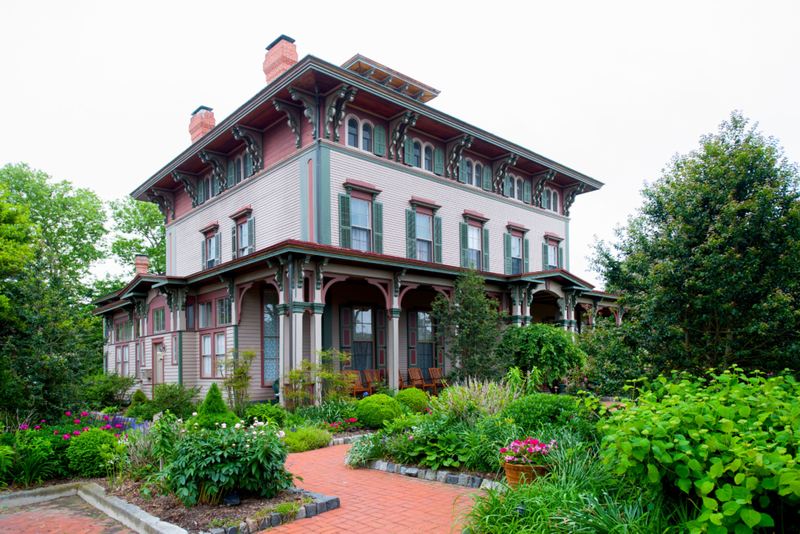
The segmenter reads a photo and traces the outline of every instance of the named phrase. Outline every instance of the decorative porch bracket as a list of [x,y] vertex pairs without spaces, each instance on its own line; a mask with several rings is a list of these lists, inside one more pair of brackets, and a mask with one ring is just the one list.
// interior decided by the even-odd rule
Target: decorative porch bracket
[[237,317],[236,324],[240,324],[242,317],[241,311],[242,309],[241,305],[243,298],[245,294],[254,284],[254,282],[247,282],[249,283],[242,284],[238,286],[238,293],[236,307],[237,313]]
[[332,285],[338,282],[342,282],[347,280],[350,277],[346,275],[330,275],[327,282],[324,282],[321,291],[321,298],[323,303],[325,302],[325,298],[328,291]]
[[295,88],[289,86],[288,90],[292,100],[298,101],[302,103],[304,109],[303,113],[307,118],[312,128],[312,137],[315,141],[317,138],[316,109],[316,97],[310,94]]
[[432,285],[431,287],[436,291],[442,294],[446,298],[451,301],[453,300],[453,288],[445,286]]
[[196,208],[198,204],[197,187],[198,176],[194,174],[183,172],[173,171],[172,175],[175,181],[183,184],[185,191],[192,201],[191,206]]
[[334,142],[338,142],[340,137],[339,132],[340,127],[345,115],[346,104],[352,101],[357,91],[357,88],[344,84],[329,98],[329,103],[326,111],[325,138],[330,139],[332,130]]
[[199,154],[200,162],[210,164],[212,168],[212,179],[216,179],[220,193],[224,192],[227,188],[227,156],[222,154],[208,151],[204,151]]
[[580,183],[573,188],[568,189],[564,196],[563,205],[563,215],[570,217],[570,209],[577,195],[582,193],[585,189],[586,185],[584,183]]
[[546,182],[552,182],[555,177],[555,171],[551,170],[548,170],[533,176],[533,187],[532,206],[542,208],[542,198]]
[[267,264],[269,268],[276,268],[276,271],[274,275],[274,282],[278,289],[281,294],[284,290],[285,268],[285,259],[281,257],[278,257],[279,264],[273,264],[271,260],[267,260]]
[[301,259],[297,259],[297,267],[295,276],[296,280],[296,285],[294,279],[292,282],[292,288],[302,289],[304,281],[305,273],[306,272],[304,266],[310,263],[311,259],[311,255],[307,255]]
[[323,278],[324,267],[328,264],[330,258],[325,258],[317,262],[316,269],[316,275],[315,273],[316,278],[315,283],[316,281],[316,290],[321,290],[322,286]]
[[409,111],[404,111],[400,116],[390,120],[389,127],[390,134],[389,143],[389,159],[394,160],[398,162],[402,162],[400,155],[400,150],[404,148],[408,128],[414,127],[420,115]]
[[391,281],[389,280],[370,278],[365,278],[365,281],[379,289],[383,295],[385,300],[385,307],[387,310],[391,309],[391,298],[389,294]]
[[498,194],[503,194],[504,189],[503,185],[508,175],[508,169],[517,163],[518,159],[518,155],[511,153],[493,162],[493,191]]
[[282,111],[286,114],[287,120],[287,124],[296,138],[296,147],[301,148],[301,127],[299,119],[300,113],[299,108],[292,104],[287,103],[278,99],[273,99],[273,103],[277,111]]
[[445,164],[445,178],[456,179],[457,170],[461,161],[463,150],[469,148],[474,140],[472,136],[465,134],[465,135],[450,141],[446,144],[447,158]]
[[262,170],[264,161],[262,152],[263,146],[262,132],[250,129],[240,125],[236,125],[231,131],[234,139],[244,141],[247,152],[252,162],[253,170],[253,174]]
[[395,273],[394,276],[393,293],[395,298],[397,298],[399,294],[402,280],[408,270],[404,269],[400,271]]

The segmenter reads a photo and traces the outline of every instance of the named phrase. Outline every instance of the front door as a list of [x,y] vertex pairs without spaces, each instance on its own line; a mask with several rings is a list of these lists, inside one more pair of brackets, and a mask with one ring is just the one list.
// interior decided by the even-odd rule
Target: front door
[[163,342],[153,343],[153,355],[152,359],[153,365],[153,385],[164,383],[164,359],[165,355]]

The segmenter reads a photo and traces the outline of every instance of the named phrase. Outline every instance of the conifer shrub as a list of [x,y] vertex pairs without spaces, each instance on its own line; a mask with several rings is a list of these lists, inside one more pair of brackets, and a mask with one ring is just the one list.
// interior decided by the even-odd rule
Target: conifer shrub
[[101,454],[104,445],[113,448],[119,438],[110,433],[97,428],[93,428],[83,432],[69,440],[69,445],[66,452],[69,459],[70,470],[78,477],[101,477],[106,475],[106,466]]
[[132,401],[130,407],[131,409],[139,405],[147,403],[148,399],[144,392],[140,389],[137,389],[132,396]]
[[423,391],[417,388],[406,388],[406,389],[399,391],[394,397],[398,402],[406,406],[415,412],[424,412],[428,405],[428,395]]
[[367,397],[359,401],[356,405],[356,413],[357,419],[365,425],[374,428],[383,428],[385,421],[390,421],[400,416],[402,412],[398,401],[393,398],[383,394],[376,394]]
[[216,383],[212,383],[206,396],[204,401],[198,409],[196,417],[192,417],[189,421],[189,425],[212,430],[217,428],[224,424],[228,426],[232,426],[240,422],[238,417],[232,412],[228,408],[223,399],[220,391]]

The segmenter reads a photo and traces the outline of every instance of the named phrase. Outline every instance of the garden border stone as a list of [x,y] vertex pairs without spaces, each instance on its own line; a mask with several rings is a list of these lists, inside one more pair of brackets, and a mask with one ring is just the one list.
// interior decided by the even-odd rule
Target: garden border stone
[[416,478],[448,484],[484,490],[490,489],[498,491],[505,491],[508,487],[501,482],[465,473],[453,472],[446,470],[423,469],[405,466],[402,464],[393,463],[382,460],[375,460],[363,466],[367,468],[401,475]]
[[354,442],[360,440],[363,436],[371,434],[371,432],[365,432],[365,433],[353,436],[349,436],[340,438],[334,438],[325,446],[333,446],[353,443]]

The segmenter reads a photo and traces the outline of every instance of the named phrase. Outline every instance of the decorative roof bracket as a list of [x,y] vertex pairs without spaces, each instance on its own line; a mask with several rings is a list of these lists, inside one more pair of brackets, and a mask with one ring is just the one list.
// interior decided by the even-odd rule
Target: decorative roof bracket
[[165,220],[168,220],[169,211],[164,202],[164,199],[153,192],[145,192],[146,195],[149,201],[157,205],[158,209],[165,218]]
[[407,135],[407,129],[414,126],[420,115],[411,111],[406,111],[398,117],[390,121],[389,128],[391,135],[389,142],[389,158],[401,163],[400,152],[404,145]]
[[339,128],[344,118],[346,105],[347,103],[352,101],[357,91],[356,87],[343,84],[335,93],[328,98],[328,105],[326,109],[325,138],[330,139],[332,129],[334,142],[339,142]]
[[457,170],[462,158],[462,153],[464,149],[469,148],[474,140],[472,136],[466,134],[458,138],[447,143],[447,158],[445,164],[445,178],[456,179]]
[[304,109],[303,113],[307,117],[312,129],[312,138],[316,140],[317,138],[316,109],[316,101],[315,96],[295,88],[289,87],[288,90],[293,100],[301,102]]
[[212,179],[216,179],[219,189],[219,193],[224,192],[227,188],[227,156],[223,154],[207,151],[202,151],[199,155],[201,162],[210,164],[212,168]]
[[273,103],[277,111],[284,111],[287,117],[287,125],[289,126],[296,138],[296,147],[301,148],[301,128],[299,120],[299,109],[292,105],[277,99],[273,99]]
[[172,174],[175,181],[183,184],[185,191],[192,201],[192,208],[197,207],[198,203],[197,194],[197,185],[198,176],[190,173],[180,172],[176,170]]
[[516,164],[518,160],[518,155],[512,153],[493,162],[493,191],[499,194],[503,194],[503,185],[508,173],[508,168]]
[[564,195],[563,206],[563,215],[569,217],[570,215],[570,209],[577,195],[583,193],[585,189],[586,185],[584,183],[580,183],[574,187],[567,190]]
[[542,208],[542,196],[546,182],[555,180],[555,171],[551,170],[548,170],[533,176],[533,184],[532,205],[536,207]]
[[157,197],[161,198],[163,203],[165,207],[168,211],[172,212],[172,220],[175,221],[174,195],[172,191],[163,189],[155,188],[155,186],[152,190]]
[[262,152],[263,146],[261,132],[238,125],[232,129],[232,134],[236,140],[244,140],[247,152],[251,159],[253,167],[254,174],[262,170],[264,161]]

